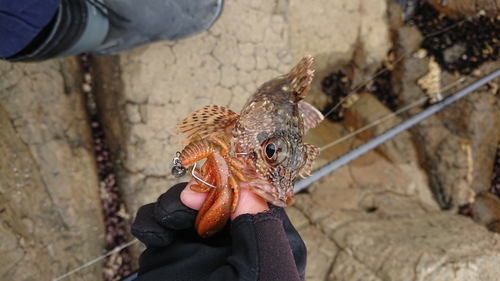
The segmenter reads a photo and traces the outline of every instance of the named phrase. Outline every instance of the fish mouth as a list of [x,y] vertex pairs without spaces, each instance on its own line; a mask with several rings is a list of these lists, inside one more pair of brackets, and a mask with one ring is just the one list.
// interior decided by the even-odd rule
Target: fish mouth
[[[286,192],[284,196],[277,196],[273,193],[275,192],[269,192],[266,190],[255,185],[250,185],[252,191],[262,197],[270,203],[276,206],[281,207],[285,207],[293,204],[295,201],[293,190],[293,188],[292,187],[290,192]],[[269,186],[269,184],[266,185]]]
[[257,178],[259,179],[254,179],[249,182],[251,190],[255,193],[262,197],[272,204],[279,207],[285,207],[291,205],[295,202],[294,193],[294,183],[292,174],[280,177],[272,177],[269,179]]

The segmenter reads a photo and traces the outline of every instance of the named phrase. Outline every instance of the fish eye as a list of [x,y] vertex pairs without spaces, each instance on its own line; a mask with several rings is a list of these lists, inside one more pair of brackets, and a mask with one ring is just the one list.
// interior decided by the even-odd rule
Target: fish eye
[[271,165],[275,165],[279,164],[285,160],[288,156],[288,147],[287,143],[282,138],[278,137],[273,137],[268,139],[262,143],[262,150],[263,158],[267,163]]
[[276,148],[275,144],[271,142],[272,143],[268,143],[265,148],[265,153],[268,159],[272,159],[274,155],[276,152]]

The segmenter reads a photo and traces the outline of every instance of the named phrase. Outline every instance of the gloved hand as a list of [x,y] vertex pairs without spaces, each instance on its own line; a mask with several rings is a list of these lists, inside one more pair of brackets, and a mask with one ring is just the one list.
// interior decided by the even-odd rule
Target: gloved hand
[[235,218],[218,233],[210,238],[200,238],[193,227],[197,211],[187,207],[180,201],[181,193],[187,184],[183,183],[174,186],[159,197],[157,202],[141,207],[132,226],[132,233],[141,241],[146,244],[147,248],[141,255],[138,280],[277,280],[303,280],[305,275],[306,255],[305,245],[282,208],[270,206],[270,211],[263,212],[256,214],[243,214]]
[[131,228],[132,232],[140,241],[149,246],[165,247],[171,243],[176,230],[181,230],[194,227],[194,221],[198,211],[186,207],[180,200],[180,195],[186,184],[182,183],[174,186],[158,198],[157,202],[148,204],[141,207],[138,212],[134,222]]

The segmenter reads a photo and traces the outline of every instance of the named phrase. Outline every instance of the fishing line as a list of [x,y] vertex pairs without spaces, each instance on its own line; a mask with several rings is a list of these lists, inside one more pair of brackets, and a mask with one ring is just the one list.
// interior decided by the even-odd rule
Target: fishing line
[[[377,77],[386,72],[389,71],[387,67],[385,67],[374,74],[368,78],[363,82],[357,86],[352,90],[344,97],[331,109],[324,115],[325,118],[333,112],[351,96],[351,95],[359,90]],[[444,28],[438,31],[431,33],[427,35],[422,38],[422,42],[429,38],[439,35],[454,28],[467,21],[473,18],[471,17],[467,17],[462,20]],[[396,65],[407,56],[403,54],[389,64]]]
[[332,142],[320,148],[320,151],[323,151],[350,138],[355,136],[362,132],[367,130],[389,119],[410,109],[414,107],[422,104],[429,100],[429,97],[425,97],[421,99],[406,106],[402,108],[397,111],[387,115],[363,127]]
[[73,274],[102,260],[113,254],[118,253],[122,250],[138,242],[140,240],[136,239],[135,239],[131,241],[120,246],[115,247],[114,249],[105,254],[86,263],[81,266],[62,275],[52,280],[53,281],[58,281],[63,279]]
[[[362,132],[367,130],[383,122],[412,108],[425,103],[431,98],[427,96],[404,107],[377,120],[357,130],[338,139],[320,148],[320,151],[323,151],[335,145],[344,141],[361,133]],[[441,94],[447,91],[447,90],[464,81],[466,79],[463,77],[451,83],[445,87],[437,94]]]
[[[346,101],[351,95],[359,90],[377,77],[384,73],[388,71],[388,69],[387,68],[383,68],[368,78],[363,82],[357,86],[352,90],[344,97],[331,109],[325,114],[324,115],[325,118],[330,114],[335,111],[338,107]],[[395,60],[393,61],[395,62],[390,64],[395,65],[398,63],[404,58],[405,58],[405,55],[401,55]]]

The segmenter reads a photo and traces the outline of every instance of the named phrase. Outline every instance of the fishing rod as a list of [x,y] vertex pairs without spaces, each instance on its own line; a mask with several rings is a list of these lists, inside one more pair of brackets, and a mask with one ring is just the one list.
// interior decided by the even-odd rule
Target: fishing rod
[[372,139],[348,152],[318,169],[309,177],[296,182],[294,189],[294,193],[299,192],[320,179],[344,165],[347,164],[358,157],[370,151],[384,142],[392,138],[415,125],[421,121],[438,112],[453,103],[464,97],[470,93],[494,79],[500,76],[500,69],[498,69],[488,75],[476,81],[444,99],[431,105],[419,113],[413,116]]

